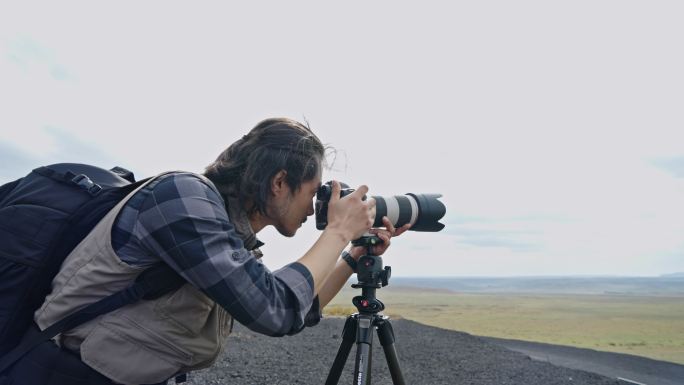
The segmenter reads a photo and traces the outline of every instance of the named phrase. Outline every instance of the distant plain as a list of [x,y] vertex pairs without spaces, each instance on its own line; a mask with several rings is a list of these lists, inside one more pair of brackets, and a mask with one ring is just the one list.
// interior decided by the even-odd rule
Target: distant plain
[[[684,278],[630,278],[598,277],[582,278],[534,277],[530,278],[395,278],[390,280],[390,286],[377,290],[377,297],[386,304],[385,314],[393,318],[405,318],[429,325],[477,335],[589,348],[596,350],[631,354],[675,363],[684,364]],[[356,311],[351,304],[351,297],[361,294],[360,290],[347,287],[326,307],[324,314],[332,316],[344,316]]]

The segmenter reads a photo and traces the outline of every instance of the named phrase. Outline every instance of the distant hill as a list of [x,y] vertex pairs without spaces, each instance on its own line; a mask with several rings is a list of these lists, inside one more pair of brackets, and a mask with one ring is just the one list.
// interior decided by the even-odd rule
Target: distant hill
[[459,277],[447,278],[430,278],[392,277],[391,283],[395,287],[403,286],[447,290],[468,293],[524,293],[547,294],[592,294],[615,295],[666,295],[684,296],[684,275],[671,275],[660,277],[526,277],[492,278]]
[[684,272],[675,272],[677,273],[665,274],[664,274],[659,277],[670,278],[684,278]]

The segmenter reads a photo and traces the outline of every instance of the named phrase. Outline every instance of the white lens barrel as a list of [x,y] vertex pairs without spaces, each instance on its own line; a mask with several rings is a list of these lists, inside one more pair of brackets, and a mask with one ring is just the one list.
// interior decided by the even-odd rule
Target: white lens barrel
[[387,216],[390,221],[396,228],[408,223],[412,225],[416,222],[420,214],[418,203],[414,197],[409,195],[401,195],[386,197],[374,196],[376,203],[376,219],[373,227],[385,226],[382,223],[382,217]]
[[399,218],[400,211],[399,206],[397,200],[393,198],[395,197],[392,197],[385,199],[386,207],[387,208],[386,215],[389,219],[392,224],[395,226]]

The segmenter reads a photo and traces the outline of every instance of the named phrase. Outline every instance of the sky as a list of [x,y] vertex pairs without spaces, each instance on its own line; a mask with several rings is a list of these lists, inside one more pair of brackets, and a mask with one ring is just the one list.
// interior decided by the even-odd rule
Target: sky
[[[332,148],[324,180],[337,179],[354,186],[368,184],[371,195],[389,196],[410,193],[440,193],[447,209],[441,233],[409,232],[393,241],[383,260],[397,276],[657,275],[684,271],[684,43],[683,4],[673,1],[486,1],[378,1],[371,2],[257,1],[232,4],[217,1],[173,2],[163,1],[99,3],[81,1],[0,3],[0,183],[8,182],[43,164],[68,162],[127,167],[140,179],[166,170],[202,171],[219,153],[264,118],[284,116],[307,122],[317,135]],[[260,232],[267,266],[276,269],[302,256],[320,234],[310,219],[294,238],[284,238],[270,227]]]

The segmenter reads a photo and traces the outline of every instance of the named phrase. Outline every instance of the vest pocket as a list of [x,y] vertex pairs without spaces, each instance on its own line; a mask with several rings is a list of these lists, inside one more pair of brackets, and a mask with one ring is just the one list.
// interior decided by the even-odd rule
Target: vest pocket
[[198,336],[202,331],[206,324],[215,303],[198,289],[189,284],[185,284],[166,299],[158,302],[155,306],[155,311],[160,316],[184,330],[189,336]]
[[[181,369],[189,365],[192,356],[161,336],[126,317],[117,319],[111,328],[104,323],[99,323],[83,342],[80,349],[82,361],[94,369],[118,383],[156,383],[164,381],[178,373]],[[123,323],[129,323],[128,328],[122,329]],[[127,335],[116,330],[128,330]]]
[[228,337],[231,333],[233,328],[233,324],[234,320],[231,315],[219,306],[217,306],[219,313],[219,335],[223,338]]

